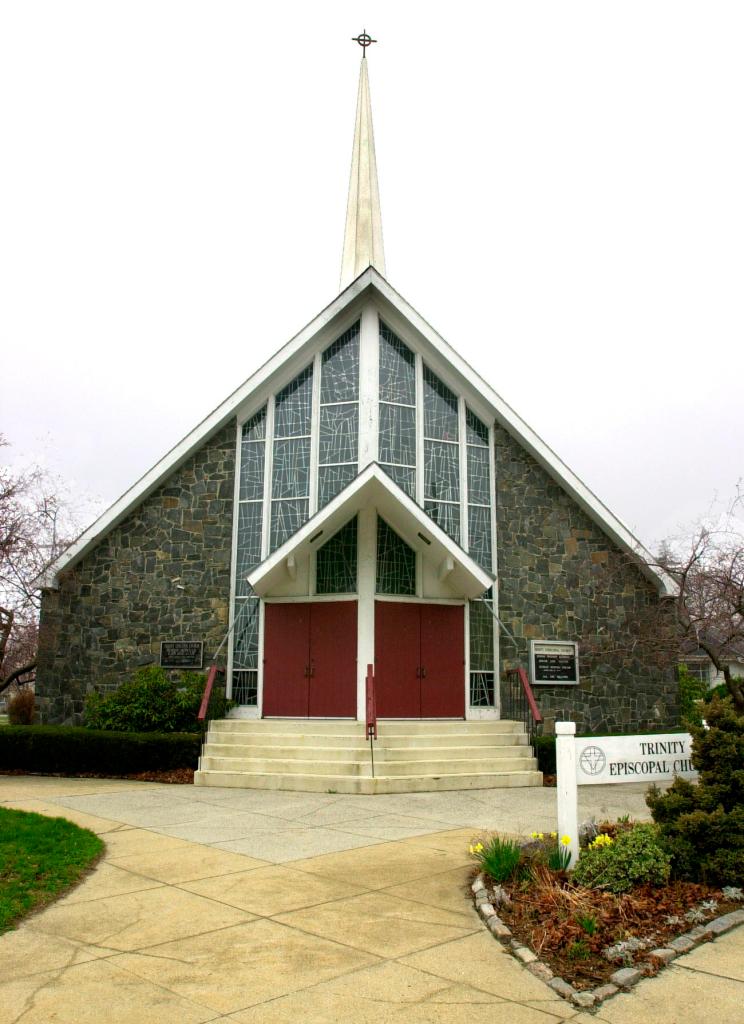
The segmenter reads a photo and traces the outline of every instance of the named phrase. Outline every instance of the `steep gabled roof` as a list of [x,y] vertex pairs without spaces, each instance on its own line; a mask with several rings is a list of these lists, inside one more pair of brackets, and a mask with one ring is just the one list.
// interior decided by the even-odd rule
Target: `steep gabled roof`
[[248,574],[247,580],[259,596],[264,596],[287,575],[287,559],[291,556],[302,556],[320,547],[347,521],[365,507],[375,507],[379,513],[410,547],[428,557],[445,570],[449,581],[457,594],[473,599],[480,596],[493,585],[494,577],[481,567],[406,494],[376,463],[372,463],[276,550]]
[[458,383],[465,392],[477,396],[479,410],[487,409],[495,421],[506,429],[511,435],[574,500],[617,546],[635,560],[646,577],[657,586],[661,595],[673,596],[677,588],[671,578],[651,565],[651,555],[631,532],[563,462],[556,454],[485,381],[392,287],[371,265],[313,320],[250,377],[129,489],[81,535],[50,569],[45,582],[48,587],[56,585],[60,572],[70,568],[86,555],[100,540],[170,476],[215,433],[235,416],[254,394],[275,380],[286,363],[298,360],[317,346],[317,335],[326,333],[370,296],[374,299],[382,315],[404,321],[407,339],[436,363],[444,364],[449,383]]

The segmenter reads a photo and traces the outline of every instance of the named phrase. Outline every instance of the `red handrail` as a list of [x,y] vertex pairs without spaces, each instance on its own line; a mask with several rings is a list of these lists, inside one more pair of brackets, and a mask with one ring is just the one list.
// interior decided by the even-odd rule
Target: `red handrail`
[[203,697],[197,717],[198,721],[202,721],[205,719],[212,691],[217,674],[225,671],[214,663],[209,670],[205,686]]
[[377,728],[376,701],[374,678],[374,668],[372,664],[367,664],[366,687],[366,736],[372,735],[376,740],[378,735]]
[[507,674],[512,675],[516,674],[520,681],[530,709],[534,723],[538,724],[543,721],[541,713],[538,707],[527,675],[522,666],[508,670]]

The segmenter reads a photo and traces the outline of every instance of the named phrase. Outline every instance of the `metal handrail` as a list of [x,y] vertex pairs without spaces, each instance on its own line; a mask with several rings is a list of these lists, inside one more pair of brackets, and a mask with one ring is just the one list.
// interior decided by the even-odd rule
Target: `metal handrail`
[[374,668],[372,664],[368,664],[366,678],[366,734],[369,740],[370,747],[371,769],[371,777],[375,778],[374,757],[374,741],[378,736],[376,706],[376,698],[374,678]]
[[225,670],[216,664],[212,664],[209,670],[199,711],[196,719],[201,722],[206,718],[208,708],[215,680],[218,674],[224,674]]
[[506,680],[510,685],[503,691],[502,710],[506,713],[505,717],[521,721],[532,742],[538,726],[542,724],[543,718],[538,706],[526,672],[521,666],[507,670],[504,675]]

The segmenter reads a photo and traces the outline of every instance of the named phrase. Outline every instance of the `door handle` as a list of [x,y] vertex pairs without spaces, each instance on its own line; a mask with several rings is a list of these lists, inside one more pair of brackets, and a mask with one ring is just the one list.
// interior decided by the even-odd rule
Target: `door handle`
[[417,665],[416,672],[416,678],[419,679],[421,678],[421,667]]
[[427,675],[426,668],[422,666],[421,671],[421,676],[422,678],[426,678]]
[[314,676],[314,661],[311,660],[310,665],[309,671],[309,675],[312,679]]

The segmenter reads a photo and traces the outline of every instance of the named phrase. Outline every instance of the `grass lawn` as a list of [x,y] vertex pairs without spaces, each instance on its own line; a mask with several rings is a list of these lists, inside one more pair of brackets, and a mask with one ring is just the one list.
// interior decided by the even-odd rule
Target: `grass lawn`
[[51,818],[36,814],[12,809],[0,808],[0,933],[9,929],[22,917],[52,901],[73,885],[102,852],[105,845],[95,834],[62,818]]

